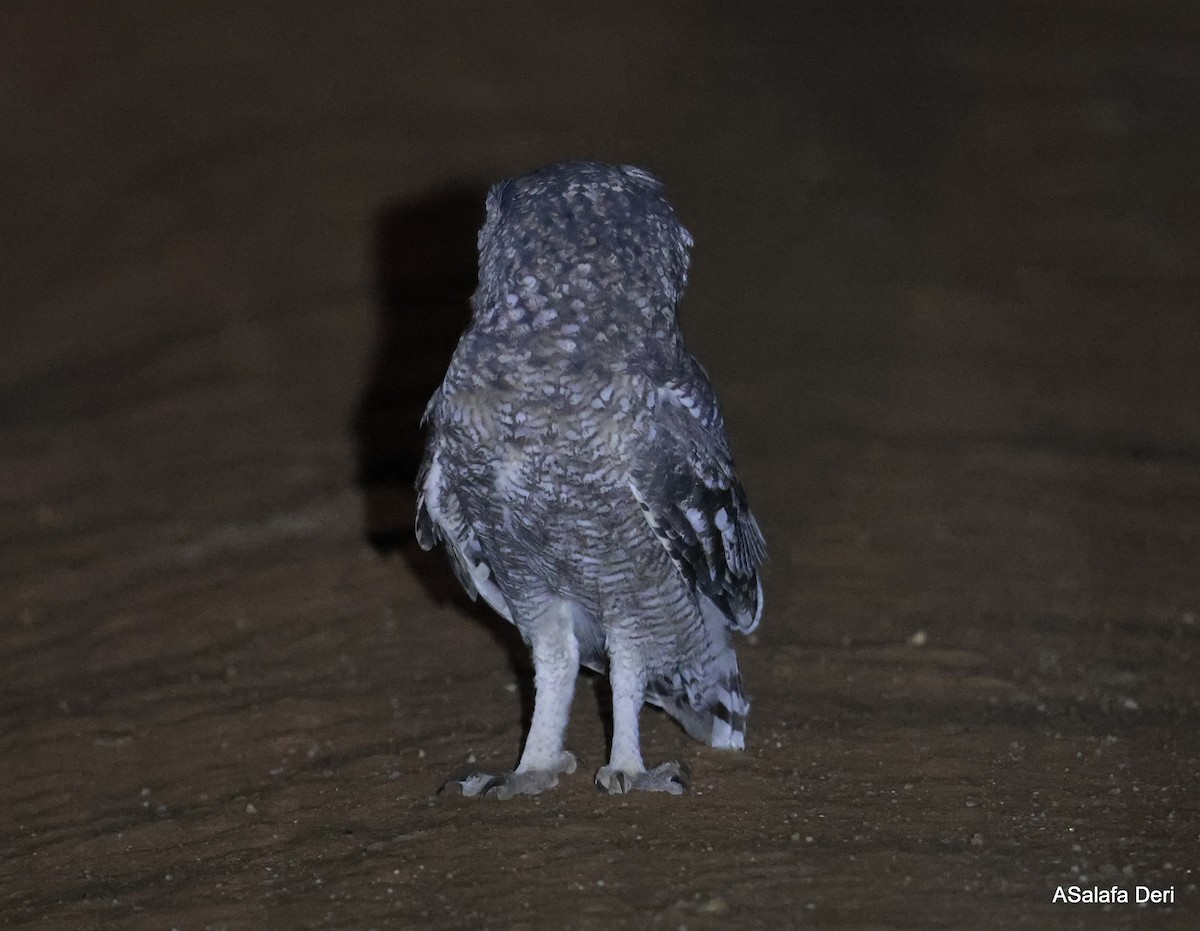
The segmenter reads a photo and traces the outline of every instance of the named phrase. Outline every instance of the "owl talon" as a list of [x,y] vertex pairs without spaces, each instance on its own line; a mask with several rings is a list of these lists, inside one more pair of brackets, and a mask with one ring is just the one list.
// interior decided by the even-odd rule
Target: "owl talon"
[[495,776],[494,776],[488,780],[479,793],[480,797],[486,797],[491,792],[497,789],[505,783],[505,779]]
[[453,787],[458,788],[464,797],[482,797],[494,789],[502,782],[504,777],[485,773],[471,773],[458,777],[452,778],[446,782],[436,791],[439,796]]
[[675,795],[682,795],[690,786],[690,775],[685,765],[675,762],[667,762],[652,770],[632,773],[605,766],[598,771],[595,778],[595,783],[599,791],[612,795],[622,795],[634,791],[664,792]]
[[521,795],[535,795],[556,786],[560,775],[574,772],[577,762],[572,754],[564,752],[556,769],[534,769],[503,774],[473,773],[450,779],[438,791],[439,795],[452,786],[458,787],[464,797],[506,799]]

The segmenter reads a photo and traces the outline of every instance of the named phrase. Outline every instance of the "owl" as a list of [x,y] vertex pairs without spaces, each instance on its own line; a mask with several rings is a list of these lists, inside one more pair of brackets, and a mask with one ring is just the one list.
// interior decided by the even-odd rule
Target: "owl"
[[692,737],[719,748],[743,749],[748,705],[731,636],[756,629],[764,602],[758,571],[767,549],[738,479],[715,393],[703,368],[685,348],[675,319],[688,274],[691,239],[654,175],[640,168],[570,160],[494,185],[486,199],[486,221],[479,233],[479,285],[472,298],[472,318],[426,411],[427,441],[418,483],[417,539],[425,550],[444,543],[461,585],[515,625],[532,652],[535,710],[517,767],[510,773],[473,773],[453,782],[466,795],[505,797],[540,793],[577,768],[563,744],[579,665],[608,674],[612,697],[612,738],[608,761],[595,775],[596,786],[612,795],[641,790],[681,794],[687,787],[687,768],[673,761],[647,769],[640,750],[639,715],[645,701],[665,709]]

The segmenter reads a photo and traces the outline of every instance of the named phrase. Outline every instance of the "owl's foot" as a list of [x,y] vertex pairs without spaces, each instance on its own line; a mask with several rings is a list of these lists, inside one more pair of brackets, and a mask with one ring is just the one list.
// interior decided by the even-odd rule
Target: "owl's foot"
[[598,789],[611,795],[624,794],[633,791],[642,791],[665,792],[675,795],[680,795],[690,787],[690,775],[685,765],[677,762],[667,762],[650,771],[629,772],[608,766],[601,767],[596,774],[595,782]]
[[439,794],[452,786],[460,787],[463,797],[486,797],[504,800],[520,795],[536,795],[557,785],[559,774],[569,774],[575,771],[577,764],[574,755],[568,752],[563,752],[558,763],[553,767],[545,769],[532,769],[504,774],[471,773],[448,781],[439,789]]

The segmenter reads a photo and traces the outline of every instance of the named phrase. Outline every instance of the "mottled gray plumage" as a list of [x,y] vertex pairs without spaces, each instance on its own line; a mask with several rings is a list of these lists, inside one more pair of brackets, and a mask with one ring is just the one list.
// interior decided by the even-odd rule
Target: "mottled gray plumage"
[[687,278],[691,240],[653,175],[637,168],[580,161],[557,164],[495,186],[487,197],[487,219],[479,234],[480,276],[471,322],[426,413],[429,432],[419,487],[417,537],[425,549],[444,541],[462,585],[517,626],[533,652],[537,693],[532,727],[515,774],[461,779],[465,794],[536,793],[576,766],[563,741],[578,664],[608,673],[613,687],[613,743],[609,764],[597,773],[597,784],[613,793],[636,788],[682,792],[683,770],[675,763],[646,772],[639,748],[638,713],[644,699],[661,706],[697,738],[718,747],[743,748],[747,703],[730,634],[754,630],[762,613],[758,572],[766,547],[738,479],[714,393],[702,366],[684,349],[675,315]]

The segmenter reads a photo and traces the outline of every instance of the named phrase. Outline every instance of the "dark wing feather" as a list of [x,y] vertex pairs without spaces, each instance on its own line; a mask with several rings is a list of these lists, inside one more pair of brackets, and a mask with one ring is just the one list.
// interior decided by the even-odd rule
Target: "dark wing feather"
[[745,633],[754,629],[761,616],[762,598],[757,569],[767,557],[765,543],[734,470],[729,443],[712,389],[703,370],[693,361],[690,377],[666,384],[659,389],[645,446],[633,470],[633,491],[650,525],[682,575],[729,620],[730,626]]

